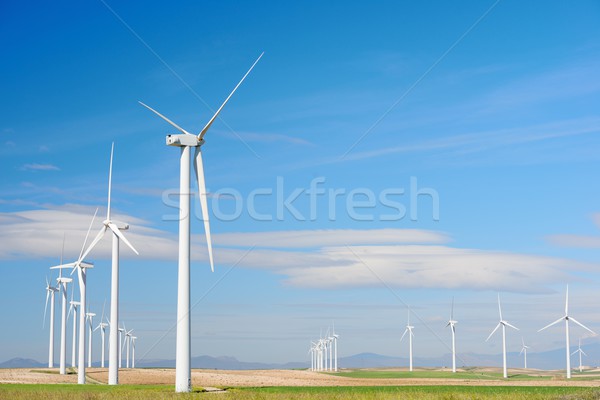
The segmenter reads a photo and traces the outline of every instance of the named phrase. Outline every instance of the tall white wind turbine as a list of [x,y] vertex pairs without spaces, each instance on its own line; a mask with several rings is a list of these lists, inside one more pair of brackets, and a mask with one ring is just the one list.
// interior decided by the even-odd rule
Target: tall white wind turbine
[[61,330],[60,347],[60,351],[59,370],[61,375],[66,375],[66,331],[67,309],[66,307],[67,303],[67,285],[72,282],[72,278],[62,277],[62,271],[59,271],[59,276],[57,279],[58,286],[60,287],[60,291],[62,295],[61,308]]
[[456,371],[456,355],[455,334],[455,325],[459,322],[455,320],[454,319],[453,315],[454,297],[452,300],[451,315],[450,319],[447,324],[446,327],[450,327],[451,328],[452,340],[452,372],[455,373]]
[[522,337],[522,346],[521,350],[519,354],[523,354],[524,356],[524,368],[527,369],[527,352],[530,347],[526,345],[525,346],[524,340]]
[[407,333],[408,333],[409,345],[409,371],[413,371],[413,342],[412,340],[414,336],[413,332],[414,326],[410,326],[410,309],[409,307],[406,328],[400,340],[401,342]]
[[567,379],[571,378],[570,352],[570,342],[569,325],[569,321],[572,321],[590,332],[595,335],[596,333],[581,323],[571,316],[569,316],[568,309],[568,286],[567,284],[566,292],[565,311],[565,315],[557,320],[542,328],[537,332],[540,332],[554,325],[559,323],[564,320],[565,322],[565,329],[566,351],[566,369]]
[[89,227],[78,259],[74,262],[52,267],[60,269],[67,268],[71,268],[72,270],[71,274],[77,270],[80,295],[79,335],[78,364],[78,384],[85,384],[86,379],[85,372],[85,358],[86,318],[85,314],[86,304],[86,269],[93,268],[93,264],[83,261],[84,251],[87,240],[97,212],[97,209]]
[[582,372],[583,370],[582,359],[582,355],[588,356],[587,355],[581,348],[581,339],[579,339],[579,342],[578,349],[572,353],[570,354],[573,355],[579,353],[579,372]]
[[49,336],[49,345],[48,364],[48,368],[54,368],[54,348],[55,342],[54,338],[55,328],[54,326],[55,322],[55,294],[59,289],[50,285],[50,283],[46,277],[46,299],[44,311],[43,326],[45,325],[46,316],[49,297],[50,299],[50,313]]
[[214,268],[208,211],[201,147],[205,142],[204,136],[226,104],[260,59],[264,53],[257,59],[198,135],[191,134],[155,110],[141,102],[139,103],[147,108],[178,130],[182,134],[167,135],[166,140],[167,145],[181,148],[180,163],[180,198],[178,279],[177,325],[176,348],[176,392],[191,392],[191,344],[190,291],[190,168],[191,158],[190,154],[191,148],[195,148],[195,170],[198,183],[199,197],[202,209],[209,259],[212,272]]
[[491,338],[494,333],[498,330],[498,328],[502,327],[502,336],[503,358],[503,377],[508,379],[507,368],[507,364],[506,341],[506,325],[516,330],[520,330],[518,328],[512,325],[507,321],[503,319],[501,309],[500,298],[498,293],[498,302],[500,321],[491,333],[486,340],[487,342]]
[[129,224],[111,219],[111,198],[112,176],[112,169],[114,146],[114,142],[111,147],[111,152],[109,170],[108,195],[107,216],[103,223],[102,227],[84,254],[84,258],[90,252],[103,237],[109,229],[112,233],[112,256],[111,279],[111,292],[109,336],[109,385],[114,385],[118,384],[118,369],[120,365],[119,356],[119,342],[118,335],[119,313],[119,244],[121,239],[135,254],[140,254],[127,239],[121,231],[129,229]]

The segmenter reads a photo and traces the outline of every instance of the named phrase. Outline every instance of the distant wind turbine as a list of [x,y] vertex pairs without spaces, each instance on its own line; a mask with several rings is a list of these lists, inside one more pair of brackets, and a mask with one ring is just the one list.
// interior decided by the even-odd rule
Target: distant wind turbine
[[180,165],[180,200],[178,276],[177,334],[176,339],[176,381],[175,388],[176,392],[191,392],[191,356],[190,281],[190,177],[191,147],[195,148],[195,169],[207,243],[209,260],[213,272],[214,266],[208,212],[207,199],[202,158],[201,146],[205,143],[204,136],[226,104],[260,59],[264,53],[257,59],[198,135],[191,134],[152,108],[141,102],[139,103],[154,113],[178,130],[182,134],[168,135],[166,139],[167,145],[181,148]]
[[59,271],[59,277],[57,278],[57,282],[60,288],[62,294],[61,311],[61,327],[60,350],[60,356],[59,365],[60,375],[66,375],[66,330],[67,310],[66,306],[67,302],[67,285],[72,282],[72,278],[62,277],[62,271]]
[[332,334],[334,349],[334,371],[337,372],[338,370],[338,355],[337,342],[340,336],[335,333],[335,326],[333,322]]
[[530,347],[526,345],[525,346],[524,340],[522,337],[522,347],[520,352],[519,355],[523,354],[524,356],[524,368],[527,369],[527,351]]
[[87,312],[86,315],[86,319],[88,322],[88,332],[89,336],[88,341],[88,367],[91,368],[92,366],[92,352],[93,328],[93,317],[97,315],[95,313]]
[[518,328],[512,325],[507,321],[503,319],[502,314],[499,293],[498,295],[498,302],[500,321],[491,333],[486,340],[487,342],[491,338],[494,333],[498,330],[498,328],[502,327],[502,337],[503,359],[503,377],[508,378],[507,370],[507,366],[506,339],[506,325],[516,330],[520,330]]
[[412,340],[414,336],[413,332],[414,326],[410,326],[410,309],[409,307],[408,312],[407,323],[406,328],[402,336],[401,337],[400,341],[402,341],[406,334],[408,333],[409,345],[409,371],[413,371],[413,340]]
[[54,326],[55,322],[55,293],[60,290],[56,287],[51,286],[49,281],[46,277],[46,301],[44,311],[43,326],[45,326],[45,322],[48,303],[50,297],[50,313],[49,336],[49,345],[48,364],[48,368],[54,368],[54,348],[55,342],[54,338],[55,328]]
[[452,372],[455,373],[456,371],[456,356],[455,335],[455,325],[459,322],[455,320],[454,319],[453,315],[454,297],[452,300],[451,315],[450,319],[447,324],[446,327],[450,327],[451,328],[452,340]]
[[567,284],[566,292],[565,311],[565,315],[557,320],[538,330],[540,332],[554,325],[559,323],[564,320],[565,322],[565,329],[566,351],[566,369],[567,379],[571,378],[570,352],[569,320],[573,322],[587,330],[592,334],[596,335],[596,333],[569,315],[568,310],[568,286]]
[[109,229],[112,233],[112,257],[111,280],[111,289],[109,345],[109,377],[108,381],[109,385],[114,385],[118,384],[118,368],[120,367],[119,354],[118,332],[117,332],[119,321],[119,243],[121,239],[135,254],[140,254],[127,239],[121,231],[129,229],[129,224],[111,219],[111,199],[112,177],[112,169],[114,146],[114,142],[111,147],[111,152],[109,170],[108,195],[107,216],[103,223],[102,227],[84,254],[84,258],[96,245],[103,237]]
[[581,348],[581,339],[579,339],[579,342],[578,349],[572,353],[570,354],[573,355],[579,353],[579,372],[582,372],[583,370],[582,359],[582,355],[588,356],[587,355]]
[[94,331],[100,329],[101,337],[101,368],[105,368],[105,332],[106,328],[108,325],[108,323],[104,322],[105,317],[104,314],[104,310],[105,308],[103,304],[103,308],[102,315],[100,321]]
[[69,310],[69,316],[72,310],[73,311],[72,324],[72,340],[71,361],[71,365],[74,369],[77,365],[76,357],[77,339],[77,327],[78,317],[77,319],[78,312],[79,302],[73,300],[73,295],[74,291],[73,289]]
[[131,343],[132,361],[131,368],[135,368],[135,343],[137,339],[137,337],[135,336],[131,336],[130,341],[131,339]]

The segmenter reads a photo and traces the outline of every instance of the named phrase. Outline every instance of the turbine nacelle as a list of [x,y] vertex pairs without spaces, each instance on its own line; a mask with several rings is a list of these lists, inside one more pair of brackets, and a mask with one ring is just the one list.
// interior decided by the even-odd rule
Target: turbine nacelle
[[128,230],[129,228],[129,224],[121,221],[115,220],[104,220],[103,223],[106,227],[107,226],[112,223],[113,224],[120,230]]
[[205,143],[203,138],[199,140],[197,136],[189,134],[175,134],[171,135],[166,135],[166,144],[170,146],[183,147],[195,147],[200,146]]

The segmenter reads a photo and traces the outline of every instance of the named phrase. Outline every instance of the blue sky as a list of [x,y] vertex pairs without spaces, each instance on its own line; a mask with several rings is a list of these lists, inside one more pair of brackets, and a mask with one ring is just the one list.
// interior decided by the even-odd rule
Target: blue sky
[[[164,137],[173,129],[136,103],[141,100],[192,132],[198,132],[260,53],[266,53],[208,133],[203,150],[217,272],[210,274],[198,202],[193,219],[192,314],[193,355],[227,355],[250,361],[284,362],[307,359],[308,343],[335,320],[342,356],[367,351],[406,356],[406,346],[398,342],[406,323],[406,305],[415,312],[415,355],[431,357],[449,353],[450,333],[443,329],[455,296],[458,352],[499,353],[499,342],[483,342],[496,323],[496,292],[501,291],[506,318],[522,331],[509,337],[509,349],[519,351],[521,334],[536,352],[561,347],[564,339],[559,329],[536,335],[536,330],[561,316],[565,284],[571,284],[573,314],[600,333],[598,256],[600,247],[600,191],[598,184],[600,134],[600,7],[597,2],[436,2],[382,2],[368,7],[344,2],[179,4],[99,2],[40,4],[35,9],[14,1],[0,5],[1,84],[0,109],[0,220],[0,265],[6,284],[0,296],[3,318],[16,329],[1,331],[0,360],[19,356],[45,360],[48,331],[41,328],[47,268],[59,261],[62,236],[66,234],[66,259],[76,258],[95,208],[105,213],[110,145],[115,142],[113,206],[119,218],[132,225],[127,236],[140,252],[139,257],[122,247],[121,319],[138,334],[138,358],[174,358],[177,222],[171,219],[179,171],[177,149],[165,146]],[[89,302],[98,315],[109,296],[110,243],[107,238],[89,258],[96,265],[89,275]]]

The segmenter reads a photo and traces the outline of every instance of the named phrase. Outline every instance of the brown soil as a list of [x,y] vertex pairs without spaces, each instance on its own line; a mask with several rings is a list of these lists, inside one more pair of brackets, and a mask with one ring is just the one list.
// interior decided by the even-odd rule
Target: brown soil
[[[331,375],[308,371],[290,370],[258,370],[240,371],[218,370],[206,370],[194,369],[192,373],[192,382],[194,387],[253,387],[276,386],[388,386],[433,385],[511,386],[577,386],[600,387],[600,376],[590,373],[588,377],[597,377],[599,380],[575,380],[567,381],[559,372],[537,371],[527,370],[528,373],[553,376],[553,380],[535,381],[468,379],[407,378],[395,379],[381,379],[351,378]],[[49,369],[0,369],[0,384],[5,383],[77,383],[77,378],[76,374],[59,375],[57,369]],[[119,382],[123,384],[134,384],[175,385],[175,369],[122,369],[119,373]],[[108,372],[107,368],[87,368],[86,372],[90,382],[107,383]],[[500,372],[496,369],[485,369],[487,371]]]

